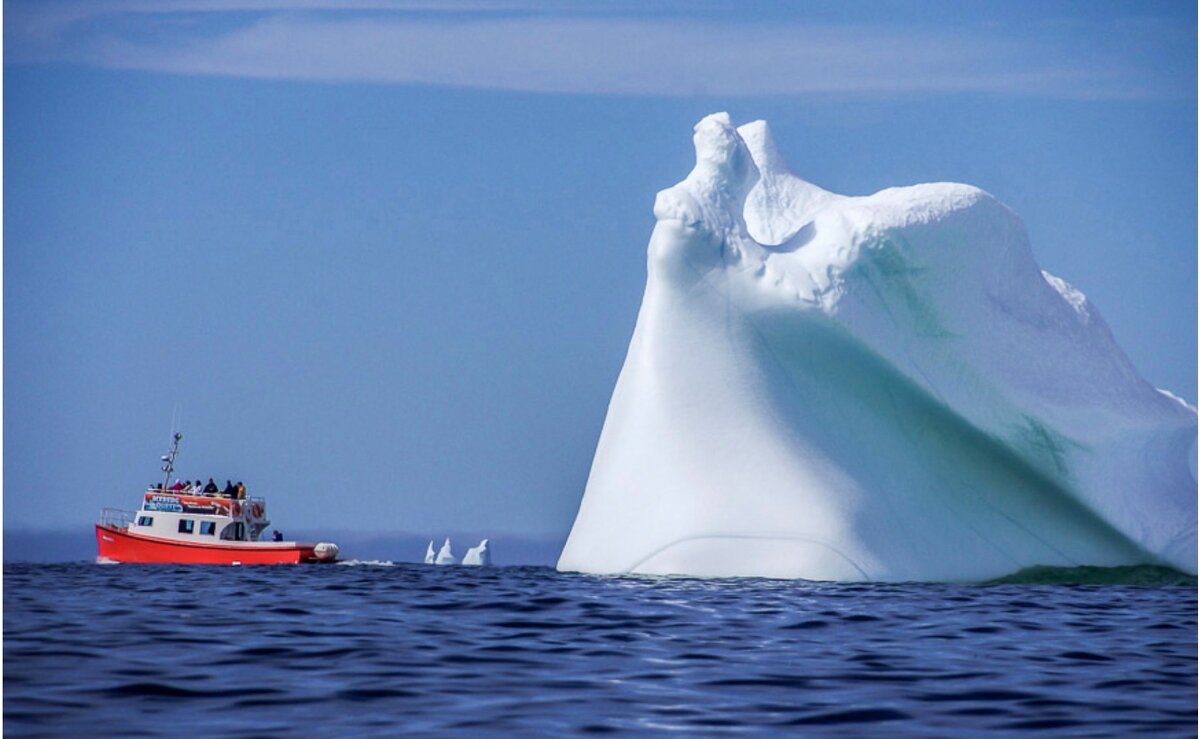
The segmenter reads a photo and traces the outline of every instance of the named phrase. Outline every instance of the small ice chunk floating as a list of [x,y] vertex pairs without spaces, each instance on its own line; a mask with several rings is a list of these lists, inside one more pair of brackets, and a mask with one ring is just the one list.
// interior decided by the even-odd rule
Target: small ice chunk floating
[[168,487],[182,435],[176,432],[171,451],[163,457],[164,482],[147,490],[137,513],[106,507],[95,527],[99,561],[124,563],[203,564],[231,565],[325,563],[336,561],[339,549],[336,544],[325,542],[314,543],[261,539],[272,522],[267,518],[265,498],[258,496],[239,498],[201,489]]
[[447,538],[438,553],[435,562],[438,565],[453,565],[458,563],[458,559],[452,553],[450,538]]
[[[447,538],[435,557],[433,541],[429,542],[424,559],[424,564],[449,565],[460,564],[459,560],[452,554],[451,541]],[[478,546],[469,548],[467,552],[461,561],[461,565],[474,566],[487,566],[492,564],[491,553],[489,545],[489,540],[484,538]]]
[[566,571],[859,580],[969,581],[1000,577],[1030,566],[1159,564],[1197,573],[1196,409],[1142,380],[1085,294],[1037,266],[1022,221],[994,197],[971,185],[940,183],[887,189],[866,197],[843,197],[808,183],[789,171],[762,120],[735,129],[727,113],[707,116],[695,126],[696,166],[683,181],[656,196],[645,293],[623,369],[614,390],[581,505],[557,567]]
[[469,548],[462,561],[462,565],[471,565],[484,566],[491,565],[491,551],[489,547],[489,540],[484,538],[478,546]]

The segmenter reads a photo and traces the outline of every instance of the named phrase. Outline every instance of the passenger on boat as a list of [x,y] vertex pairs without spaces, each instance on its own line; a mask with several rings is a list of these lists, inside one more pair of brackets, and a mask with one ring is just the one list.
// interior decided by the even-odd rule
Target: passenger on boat
[[232,499],[236,498],[237,492],[231,481],[227,479],[227,483],[222,494],[226,497]]
[[177,478],[174,483],[170,486],[169,490],[176,492],[183,491],[184,487],[183,483]]
[[207,485],[204,486],[203,491],[206,494],[213,495],[218,493],[220,489],[218,487],[214,482],[213,478],[209,478]]
[[246,488],[243,483],[239,481],[236,486],[237,495],[237,499],[242,500],[246,499]]
[[275,530],[273,534],[273,541],[278,542],[283,542],[283,536],[281,531]]

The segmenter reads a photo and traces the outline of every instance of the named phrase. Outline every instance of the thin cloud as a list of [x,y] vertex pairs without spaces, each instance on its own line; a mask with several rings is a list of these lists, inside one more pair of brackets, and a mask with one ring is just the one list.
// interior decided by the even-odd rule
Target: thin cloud
[[[66,61],[103,67],[181,74],[336,82],[343,81],[466,87],[549,93],[746,96],[828,93],[879,94],[980,92],[1082,98],[1175,97],[1188,87],[1114,53],[1112,45],[1078,43],[1077,37],[1054,33],[1042,39],[999,29],[950,29],[807,23],[800,21],[733,23],[699,16],[633,17],[594,12],[548,13],[528,4],[488,5],[485,13],[467,5],[395,4],[225,0],[200,7],[185,0],[152,3],[127,1],[101,5],[53,4],[20,7],[5,62]],[[1151,23],[1143,36],[1161,31]]]

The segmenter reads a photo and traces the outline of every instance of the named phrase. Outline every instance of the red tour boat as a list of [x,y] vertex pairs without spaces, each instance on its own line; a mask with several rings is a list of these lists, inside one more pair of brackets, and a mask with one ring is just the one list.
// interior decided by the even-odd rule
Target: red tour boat
[[155,486],[145,492],[140,509],[135,513],[110,508],[103,510],[101,520],[95,526],[100,561],[131,563],[205,564],[236,565],[315,563],[335,561],[339,550],[336,544],[260,540],[260,536],[271,525],[266,516],[266,502],[261,496],[234,500],[219,493],[207,494],[194,490],[182,491],[167,488],[182,435],[176,432],[172,449],[163,459],[166,477],[162,486]]

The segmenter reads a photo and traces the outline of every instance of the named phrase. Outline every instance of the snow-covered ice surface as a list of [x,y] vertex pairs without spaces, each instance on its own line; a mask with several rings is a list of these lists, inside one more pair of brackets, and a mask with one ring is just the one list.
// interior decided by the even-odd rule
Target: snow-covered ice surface
[[1030,566],[1165,564],[1196,573],[1196,410],[1141,379],[1084,293],[1037,267],[1021,219],[987,193],[969,185],[940,183],[889,189],[861,198],[827,192],[791,174],[761,120],[736,129],[724,113],[706,117],[695,127],[696,166],[684,181],[658,194],[649,248],[647,285],[628,355],[612,397],[583,500],[557,567],[588,572],[782,577],[833,580],[978,580],[1002,576]]

